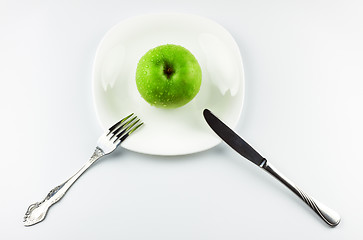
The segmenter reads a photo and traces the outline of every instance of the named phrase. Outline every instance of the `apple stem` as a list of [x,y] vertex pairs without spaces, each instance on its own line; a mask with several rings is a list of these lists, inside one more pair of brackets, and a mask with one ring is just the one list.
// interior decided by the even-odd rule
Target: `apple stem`
[[171,76],[174,72],[175,71],[171,68],[173,67],[170,67],[167,63],[164,67],[164,73],[167,77],[169,80]]

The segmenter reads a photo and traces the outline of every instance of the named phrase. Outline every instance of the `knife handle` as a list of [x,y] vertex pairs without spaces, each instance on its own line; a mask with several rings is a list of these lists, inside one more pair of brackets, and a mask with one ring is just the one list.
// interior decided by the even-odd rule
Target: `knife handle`
[[284,176],[276,169],[269,163],[265,160],[262,165],[261,168],[262,168],[278,180],[293,192],[301,199],[320,217],[326,222],[329,226],[334,227],[338,225],[341,219],[338,213],[331,209],[326,206],[310,196],[298,188],[294,183]]

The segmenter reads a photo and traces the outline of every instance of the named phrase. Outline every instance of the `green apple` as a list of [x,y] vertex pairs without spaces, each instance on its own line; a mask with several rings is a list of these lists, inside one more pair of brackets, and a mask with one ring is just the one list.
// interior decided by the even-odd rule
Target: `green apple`
[[182,46],[170,44],[166,44],[154,48],[150,50],[139,60],[136,71],[136,84],[139,92],[146,101],[153,106],[164,108],[175,108],[180,107],[188,103],[196,96],[200,89],[202,77],[202,73],[199,63],[191,52]]

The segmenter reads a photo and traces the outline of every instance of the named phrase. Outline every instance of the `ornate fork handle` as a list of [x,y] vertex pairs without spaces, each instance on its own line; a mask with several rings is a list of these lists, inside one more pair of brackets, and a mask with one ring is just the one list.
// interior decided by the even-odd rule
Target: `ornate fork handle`
[[86,163],[80,170],[65,182],[62,184],[53,188],[41,202],[37,202],[29,206],[24,217],[24,226],[30,226],[42,221],[45,217],[50,207],[61,199],[77,179],[95,162],[101,157],[106,154],[101,149],[97,147],[90,159]]
[[334,227],[339,224],[340,220],[340,217],[338,213],[319,202],[301,190],[292,182],[287,178],[284,176],[269,163],[266,160],[263,165],[261,167],[278,180],[282,183],[292,191],[300,198],[317,214],[329,225],[332,227]]

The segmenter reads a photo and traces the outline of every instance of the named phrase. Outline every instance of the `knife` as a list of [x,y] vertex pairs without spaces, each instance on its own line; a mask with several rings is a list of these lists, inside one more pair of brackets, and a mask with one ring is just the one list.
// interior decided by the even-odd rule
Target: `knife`
[[322,219],[326,222],[329,226],[334,227],[338,225],[341,219],[338,213],[331,209],[326,206],[310,196],[297,187],[293,182],[284,176],[278,171],[263,157],[246,142],[231,129],[219,119],[209,110],[205,109],[203,112],[204,117],[207,123],[218,136],[231,147],[241,155],[255,164],[266,171],[278,180],[293,192],[301,199]]

